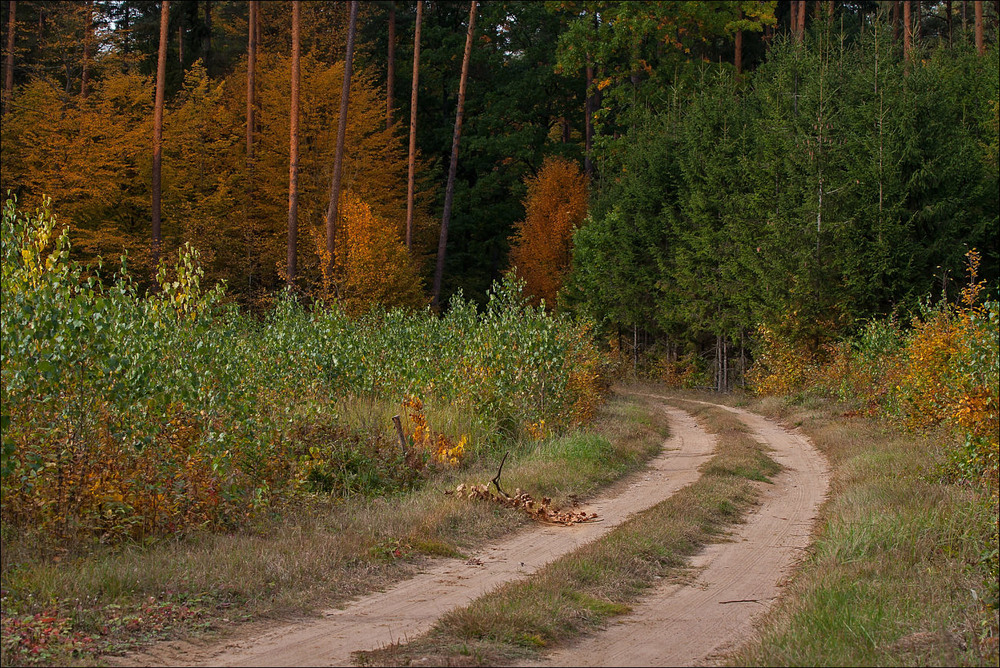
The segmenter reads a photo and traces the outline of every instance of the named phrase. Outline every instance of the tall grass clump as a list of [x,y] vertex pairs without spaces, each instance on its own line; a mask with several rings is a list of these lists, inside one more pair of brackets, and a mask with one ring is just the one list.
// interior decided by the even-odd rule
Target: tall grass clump
[[[589,418],[601,395],[597,353],[586,327],[527,304],[516,282],[495,286],[484,311],[459,296],[443,318],[430,312],[378,309],[352,320],[335,303],[306,305],[284,294],[264,318],[252,318],[225,302],[223,286],[203,290],[197,251],[182,248],[172,266],[161,262],[154,292],[141,295],[123,262],[114,277],[100,277],[101,268],[85,269],[70,260],[70,242],[47,209],[25,216],[10,199],[4,204],[2,228],[2,514],[5,531],[29,530],[59,542],[92,536],[110,542],[195,530],[238,527],[277,502],[310,494],[374,494],[404,488],[435,467],[460,466],[465,456],[490,453],[517,437],[559,430]],[[401,448],[389,418],[401,413],[408,434]]]

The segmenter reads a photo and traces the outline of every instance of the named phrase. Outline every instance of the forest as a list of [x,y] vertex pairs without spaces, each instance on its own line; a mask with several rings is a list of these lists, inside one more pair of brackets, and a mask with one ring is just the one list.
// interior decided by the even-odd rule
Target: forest
[[[912,487],[955,500],[955,519],[934,549],[976,576],[975,608],[986,657],[995,656],[997,593],[997,473],[1000,466],[1000,2],[956,0],[500,1],[9,0],[0,4],[3,79],[0,135],[2,412],[3,663],[51,663],[121,652],[127,614],[172,633],[200,615],[264,609],[255,587],[277,596],[332,573],[386,573],[415,553],[447,557],[516,526],[511,514],[469,509],[436,489],[487,472],[506,504],[551,519],[552,498],[567,503],[644,466],[664,436],[623,383],[736,401],[838,402],[835,419],[880,419],[925,448]],[[265,568],[245,582],[212,540],[255,540],[300,529],[299,516],[314,518],[312,572],[291,585]],[[878,481],[903,460],[898,448],[874,437]],[[533,483],[541,506],[501,491],[500,473]],[[825,447],[838,475],[857,463],[839,460],[855,443]],[[133,580],[133,558],[175,563]],[[764,460],[742,452],[722,473],[753,469]],[[886,660],[847,653],[846,666]],[[209,567],[185,562],[204,548]],[[184,558],[158,557],[179,545]]]
[[286,286],[308,300],[334,294],[349,311],[361,314],[373,305],[444,308],[458,292],[483,305],[492,285],[509,272],[525,280],[527,294],[553,308],[591,318],[617,348],[723,389],[741,385],[762,325],[816,351],[876,316],[904,313],[924,297],[956,297],[967,251],[980,250],[983,278],[995,285],[998,274],[996,2],[728,2],[484,2],[472,9],[462,2],[362,2],[353,18],[348,3],[304,3],[294,27],[288,2],[4,2],[5,64],[2,189],[30,211],[48,196],[61,225],[70,230],[73,260],[112,262],[127,252],[132,274],[143,290],[153,286],[156,262],[188,243],[200,252],[207,282],[225,282],[227,298],[258,314],[266,311]]
[[[5,2],[2,188],[5,195],[4,337],[4,404],[38,388],[14,367],[15,350],[37,358],[76,317],[52,316],[49,331],[7,304],[38,298],[59,311],[76,298],[95,310],[114,294],[139,311],[153,341],[164,301],[187,318],[231,308],[234,332],[303,308],[320,319],[325,304],[362,325],[402,307],[408,318],[454,319],[505,300],[551,321],[562,337],[578,336],[620,367],[688,388],[796,387],[810,366],[836,362],[838,346],[880,321],[895,323],[960,300],[969,268],[983,300],[995,295],[998,278],[998,97],[997,2],[307,2],[22,2]],[[167,355],[148,351],[147,378],[125,412],[157,395],[164,411],[177,397],[149,385]],[[569,424],[573,418],[543,410],[527,419],[493,416],[514,430],[542,419]],[[82,373],[79,350],[66,343],[41,365],[66,364]],[[428,393],[428,387],[393,380],[389,396]],[[63,276],[45,291],[22,291],[46,274]],[[596,382],[573,385],[580,396],[597,396]],[[446,383],[430,383],[439,398],[453,396]],[[110,383],[121,360],[99,372]]]

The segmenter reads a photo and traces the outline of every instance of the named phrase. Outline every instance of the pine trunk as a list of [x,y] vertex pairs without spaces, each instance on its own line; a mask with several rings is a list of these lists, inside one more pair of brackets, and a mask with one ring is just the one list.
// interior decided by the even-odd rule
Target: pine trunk
[[[734,58],[734,65],[736,70],[737,80],[742,76],[742,58],[743,34],[741,29],[737,29],[735,35]],[[742,8],[738,8],[738,19],[743,20],[743,12]]]
[[2,113],[6,114],[9,108],[9,102],[12,94],[13,84],[14,48],[15,41],[16,19],[16,0],[10,0],[9,5],[9,10],[6,52],[5,75]]
[[300,63],[300,22],[301,4],[300,0],[295,0],[292,4],[292,50],[291,73],[290,130],[289,191],[287,263],[287,280],[289,287],[293,286],[296,277],[297,265],[297,216],[298,194],[298,172],[299,152],[298,147],[299,113]]
[[357,0],[351,0],[349,22],[338,125],[338,130],[333,171],[326,221],[327,276],[331,277],[334,263],[335,236],[341,189],[341,176],[346,134],[347,118],[350,86],[352,73],[353,54],[358,6]]
[[90,69],[89,65],[90,57],[91,42],[93,35],[92,20],[93,4],[92,0],[88,0],[86,4],[85,29],[84,36],[82,70],[81,93],[82,98],[87,99],[89,92],[89,79]]
[[585,124],[585,144],[584,171],[588,177],[592,177],[593,169],[591,157],[593,129],[592,117],[593,111],[593,99],[590,91],[593,83],[593,65],[588,61],[585,70],[585,104],[584,108]]
[[161,149],[165,86],[166,63],[169,19],[169,0],[163,0],[161,7],[161,14],[158,59],[155,94],[153,156],[152,175],[152,227],[153,261],[155,266],[159,262],[161,239]]
[[911,56],[911,41],[912,37],[911,18],[911,0],[904,0],[903,5],[903,49],[906,71],[908,71],[908,67]]
[[981,56],[985,54],[984,36],[983,29],[983,5],[982,0],[976,0],[974,3],[975,19],[975,42],[977,53]]
[[258,9],[258,0],[250,0],[249,5],[248,52],[246,98],[246,161],[249,168],[253,159],[253,142],[255,118],[254,96],[255,92],[255,72],[257,45],[256,32],[255,27]]
[[205,31],[203,41],[203,63],[207,74],[211,77],[212,71],[212,7],[212,0],[205,0],[204,13]]
[[406,236],[406,245],[408,250],[412,250],[412,243],[414,216],[415,179],[416,133],[417,125],[418,91],[420,51],[420,39],[423,9],[423,0],[417,2],[417,11],[414,38],[414,49],[412,73],[409,143],[407,201]]
[[386,128],[390,129],[392,124],[395,68],[395,52],[396,30],[395,2],[391,2],[389,10],[388,43],[387,66],[387,78],[386,117]]
[[948,38],[949,48],[953,43],[953,17],[952,0],[946,0],[946,14],[947,24]]
[[440,296],[446,252],[448,228],[451,214],[463,114],[464,104],[476,15],[476,0],[471,1],[469,21],[461,74],[451,156],[442,221],[440,232],[436,267],[434,280],[432,306],[436,308],[440,306]]
[[807,11],[806,0],[799,0],[798,18],[798,24],[797,28],[798,40],[800,43],[804,41],[805,23]]

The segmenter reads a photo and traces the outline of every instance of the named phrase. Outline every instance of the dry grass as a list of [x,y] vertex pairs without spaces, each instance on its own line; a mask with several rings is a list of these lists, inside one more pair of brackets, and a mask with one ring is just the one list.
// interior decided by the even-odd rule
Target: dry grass
[[[442,493],[462,482],[490,480],[498,462],[484,455],[459,471],[441,471],[418,490],[371,499],[358,497],[325,501],[320,499],[275,509],[252,530],[229,534],[202,534],[146,545],[111,547],[94,545],[56,557],[38,552],[30,541],[5,530],[3,536],[2,577],[4,616],[23,618],[50,612],[69,621],[71,629],[99,638],[96,648],[103,652],[131,649],[154,638],[232,629],[234,621],[302,615],[381,588],[412,573],[422,559],[459,555],[529,522],[523,512],[460,500]],[[642,400],[614,399],[606,404],[589,430],[543,441],[515,444],[502,476],[504,483],[564,502],[575,496],[582,499],[639,466],[658,451],[666,431],[666,417]],[[25,657],[9,652],[5,642],[3,664],[28,661],[53,665],[92,660],[58,651],[44,657]],[[171,611],[157,628],[145,628],[139,619],[150,616],[150,606]],[[374,418],[357,406],[344,408],[355,421]],[[128,620],[127,624],[109,627],[110,616]]]
[[639,513],[603,537],[549,564],[529,580],[510,583],[462,608],[445,615],[427,636],[385,649],[356,655],[362,664],[405,665],[417,660],[432,665],[505,665],[516,661],[537,659],[539,651],[569,640],[603,624],[609,617],[627,612],[644,591],[667,578],[685,577],[685,560],[704,545],[721,538],[726,528],[739,521],[760,494],[755,482],[778,472],[780,467],[763,452],[763,447],[749,437],[741,422],[726,411],[696,404],[689,404],[708,430],[719,435],[716,453],[706,466],[700,479],[649,510]]

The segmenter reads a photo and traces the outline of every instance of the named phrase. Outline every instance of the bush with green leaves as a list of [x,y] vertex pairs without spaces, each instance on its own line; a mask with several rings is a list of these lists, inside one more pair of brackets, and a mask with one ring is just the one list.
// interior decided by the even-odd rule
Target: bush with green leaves
[[586,418],[600,396],[597,354],[585,326],[530,305],[514,280],[495,287],[483,312],[459,296],[442,318],[429,311],[375,310],[351,320],[336,304],[304,305],[286,293],[263,319],[255,319],[224,303],[223,287],[203,291],[197,252],[183,248],[172,266],[160,264],[155,292],[141,296],[123,262],[115,277],[103,277],[70,261],[69,239],[46,209],[25,216],[10,199],[3,207],[2,286],[3,521],[61,539],[98,535],[107,541],[203,528],[236,527],[276,501],[307,493],[379,493],[408,486],[415,481],[396,452],[390,424],[348,424],[337,416],[344,402],[398,407],[410,397],[422,398],[429,410],[462,414],[461,424],[476,428],[472,449],[487,451],[528,432],[563,427]]

